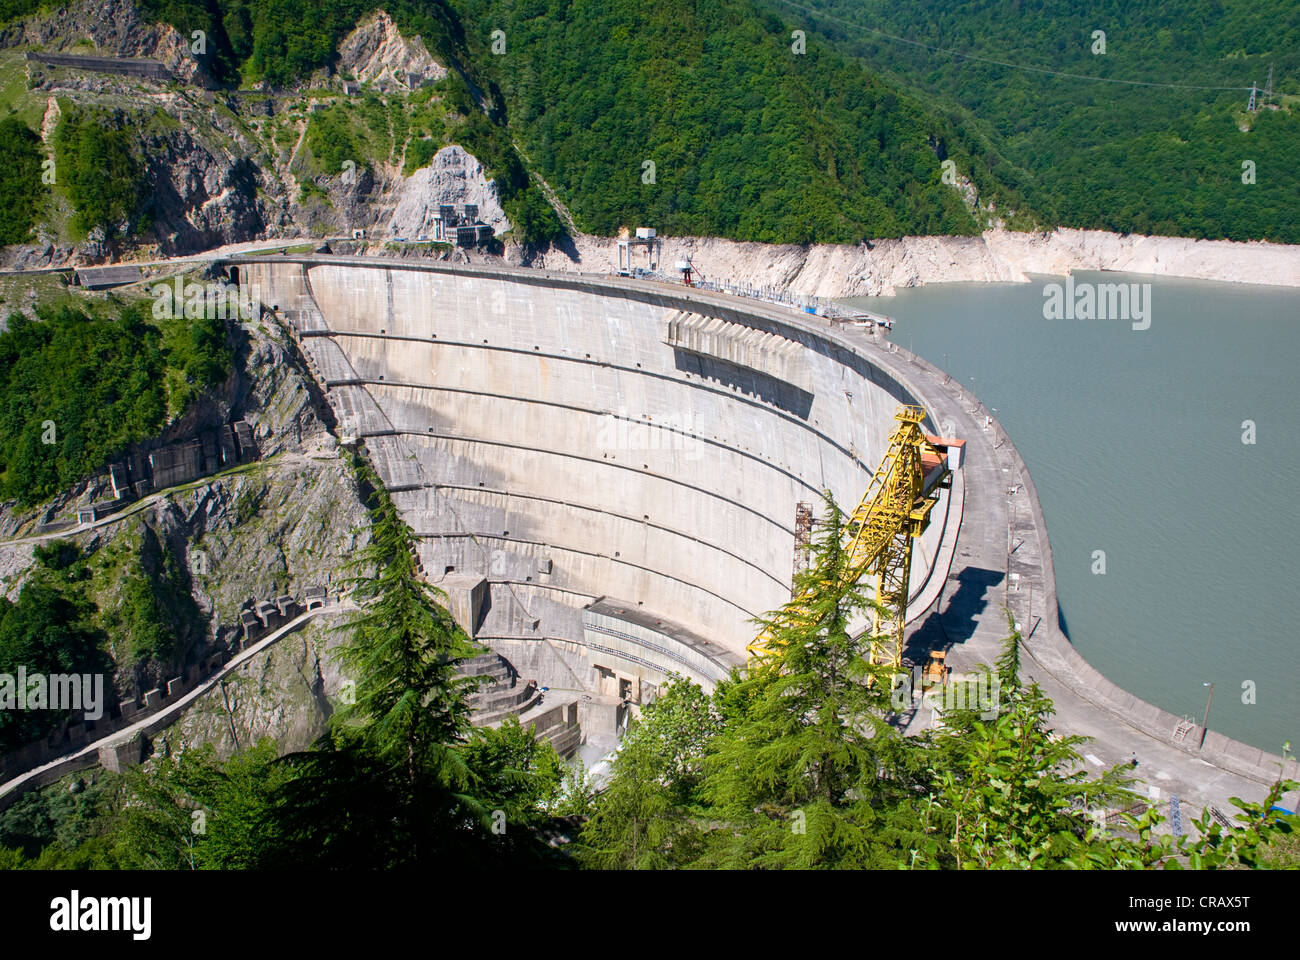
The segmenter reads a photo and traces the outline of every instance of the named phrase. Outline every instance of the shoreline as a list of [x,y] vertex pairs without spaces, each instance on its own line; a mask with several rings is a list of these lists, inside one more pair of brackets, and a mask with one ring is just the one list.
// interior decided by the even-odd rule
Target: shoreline
[[[935,283],[977,282],[1030,283],[1033,275],[1065,276],[1074,271],[1102,271],[1269,286],[1300,287],[1300,245],[1117,234],[1108,232],[1059,228],[1049,233],[1022,233],[998,229],[972,237],[934,236],[878,240],[856,245],[779,245],[704,237],[661,237],[659,271],[672,275],[675,262],[689,258],[701,278],[783,288],[796,295],[834,299],[894,295],[900,289]],[[552,249],[531,258],[529,266],[556,272],[616,272],[618,239],[579,235],[568,252]],[[649,265],[645,249],[634,249],[633,266]]]

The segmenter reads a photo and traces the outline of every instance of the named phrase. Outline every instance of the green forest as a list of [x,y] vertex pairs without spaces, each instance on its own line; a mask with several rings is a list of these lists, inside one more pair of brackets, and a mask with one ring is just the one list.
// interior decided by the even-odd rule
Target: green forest
[[[111,677],[111,662],[106,654],[107,637],[95,621],[96,605],[85,595],[84,582],[91,576],[80,550],[73,544],[59,541],[35,548],[36,567],[24,583],[15,602],[0,596],[0,674],[15,675],[21,666],[29,675],[54,673],[103,674]],[[0,751],[10,751],[40,737],[62,724],[66,717],[59,712],[40,710],[0,710]],[[105,683],[105,689],[111,693],[111,679]]]
[[[1108,0],[1085,10],[1059,0],[933,2],[737,0],[590,3],[553,0],[401,0],[383,5],[406,34],[418,34],[452,69],[464,123],[415,141],[407,164],[427,162],[436,141],[453,136],[479,157],[503,186],[504,206],[524,237],[539,244],[562,232],[521,161],[552,184],[582,230],[610,235],[622,227],[651,223],[666,233],[715,235],[772,242],[842,242],[914,234],[974,234],[990,213],[1018,230],[1056,225],[1201,237],[1299,242],[1297,175],[1300,11],[1282,1],[1198,0],[1172,7],[1150,0]],[[206,67],[230,88],[264,82],[283,89],[336,62],[338,42],[377,4],[374,0],[326,0],[305,19],[291,0],[144,0],[146,15],[207,37]],[[65,125],[55,149],[80,230],[132,222],[144,193],[126,133],[101,117]],[[33,186],[25,174],[35,158],[21,134],[10,147],[19,161],[11,178],[0,178],[0,204],[15,211],[11,233],[30,223]],[[330,174],[341,157],[374,153],[348,141],[355,128],[323,117],[315,121],[312,150]],[[949,159],[978,188],[982,210],[972,216],[959,192],[941,180],[940,162]],[[1274,95],[1259,113],[1244,111],[1250,83],[1264,84],[1274,68]],[[36,0],[9,0],[0,17],[32,11]]]
[[39,138],[17,117],[9,116],[0,121],[0,244],[14,244],[26,242],[29,238],[44,197]]
[[[944,727],[906,738],[891,723],[886,669],[869,665],[869,639],[853,637],[848,625],[870,604],[858,586],[821,591],[805,617],[767,619],[776,652],[765,666],[721,683],[711,695],[678,677],[626,735],[608,783],[599,791],[515,722],[494,730],[471,728],[467,698],[478,681],[457,675],[456,665],[477,651],[418,573],[411,534],[369,466],[359,459],[353,465],[370,498],[372,541],[357,557],[353,585],[363,608],[343,627],[351,633],[335,654],[357,687],[311,750],[279,757],[271,740],[222,761],[208,748],[162,757],[120,775],[102,775],[81,794],[57,787],[27,795],[0,816],[0,868],[360,868],[753,869],[1219,869],[1300,867],[1297,818],[1268,809],[1296,783],[1279,780],[1267,797],[1241,799],[1235,826],[1227,828],[1205,813],[1185,837],[1159,833],[1156,807],[1108,828],[1098,823],[1094,809],[1131,804],[1130,779],[1119,767],[1088,780],[1080,752],[1085,738],[1055,734],[1052,702],[1020,673],[1020,637],[1013,632],[989,674],[1001,684],[995,716],[959,708],[946,711]],[[843,516],[828,499],[828,513],[800,586],[844,582]]]
[[77,109],[63,116],[53,137],[55,166],[60,184],[74,210],[71,227],[82,237],[98,227],[107,239],[140,231],[148,224],[140,218],[148,193],[135,133],[125,117],[98,110]]
[[[916,101],[816,42],[795,55],[788,25],[745,0],[715,0],[708,4],[499,4],[402,1],[383,5],[405,33],[419,33],[435,54],[457,69],[452,99],[467,108],[454,137],[481,159],[502,188],[503,205],[524,238],[540,243],[562,233],[559,222],[532,183],[513,141],[556,189],[582,230],[608,234],[627,224],[655,223],[664,231],[782,242],[847,242],[912,233],[975,233],[980,228],[955,189],[941,182],[940,161],[949,158],[1004,208],[1025,206],[1016,192],[985,164],[982,153]],[[335,61],[338,41],[377,3],[334,0],[317,6],[306,20],[289,0],[220,2],[145,0],[146,15],[175,25],[185,36],[200,28],[207,37],[206,65],[218,79],[232,86],[261,82],[284,87]],[[329,173],[348,149],[346,128],[322,119],[313,146]],[[509,56],[492,55],[489,23],[507,32]],[[341,135],[336,145],[322,135],[326,129]]]
[[[119,675],[130,692],[133,681],[170,673],[185,662],[187,643],[203,633],[203,619],[190,593],[190,582],[178,558],[147,524],[142,524],[139,540],[124,536],[109,545],[84,548],[69,540],[53,540],[34,548],[35,564],[13,602],[0,596],[0,675],[15,676],[21,667],[29,674],[101,674],[104,710],[119,700],[114,678]],[[52,710],[0,710],[0,752],[16,749],[61,726],[68,715]]]
[[90,313],[72,304],[38,308],[36,321],[15,312],[0,335],[0,494],[26,505],[39,503],[95,473],[132,444],[155,435],[170,417],[184,410],[202,389],[221,383],[231,368],[233,353],[227,341],[224,321],[212,319],[152,321],[147,305],[119,304],[114,311]]
[[813,42],[802,55],[792,51],[791,31],[777,18],[736,0],[695,3],[567,3],[537,0],[521,3],[464,2],[464,20],[504,30],[506,53],[494,57],[486,29],[468,36],[475,60],[497,68],[511,123],[539,171],[554,185],[582,229],[609,235],[623,225],[652,224],[671,234],[704,234],[770,242],[857,242],[866,238],[921,233],[975,233],[978,227],[955,190],[943,183],[935,144],[951,139],[951,133],[910,98]]
[[[1189,0],[1172,5],[1154,0],[1102,0],[1084,7],[1061,0],[971,0],[953,5],[920,0],[763,0],[772,11],[801,24],[840,51],[916,94],[995,152],[1003,172],[1045,220],[1067,226],[1200,237],[1300,243],[1300,178],[1294,162],[1300,143],[1300,8],[1284,0]],[[1246,113],[1251,84],[1264,86],[1273,67],[1273,108]],[[1254,162],[1254,183],[1243,183],[1243,160]]]

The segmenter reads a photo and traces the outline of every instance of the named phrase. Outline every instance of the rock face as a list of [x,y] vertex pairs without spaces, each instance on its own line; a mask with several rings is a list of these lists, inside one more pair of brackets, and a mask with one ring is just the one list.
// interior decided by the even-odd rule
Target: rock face
[[387,229],[394,235],[413,238],[423,234],[433,235],[433,220],[440,204],[478,204],[480,220],[492,226],[498,235],[511,227],[500,204],[495,182],[486,178],[482,164],[457,144],[440,149],[428,165],[401,181],[396,190],[396,205]]
[[[833,298],[892,295],[900,288],[946,282],[1028,282],[1030,274],[1063,275],[1076,270],[1110,270],[1232,282],[1300,286],[1300,246],[1125,235],[1062,228],[1046,234],[993,230],[976,237],[914,237],[881,240],[857,246],[817,245],[768,245],[711,238],[664,238],[660,266],[690,257],[703,278],[782,287],[800,295]],[[579,235],[571,252],[552,250],[530,260],[531,265],[551,270],[613,271],[616,267],[616,240]],[[646,262],[634,258],[634,267]]]
[[[433,235],[433,217],[439,204],[478,203],[482,220],[500,233],[510,229],[494,182],[486,177],[482,164],[458,145],[442,146],[426,168],[404,177],[405,143],[396,143],[389,154],[365,157],[353,173],[322,175],[311,166],[306,134],[312,110],[348,102],[355,94],[378,95],[392,108],[413,91],[444,79],[449,71],[433,57],[419,36],[403,37],[386,12],[369,15],[339,44],[338,77],[318,74],[309,84],[316,92],[307,104],[299,92],[226,92],[213,89],[198,60],[189,53],[189,39],[171,27],[149,24],[131,0],[79,1],[38,13],[0,31],[0,47],[26,45],[48,53],[71,51],[102,60],[85,68],[28,62],[28,98],[46,103],[40,132],[48,147],[61,115],[60,98],[79,109],[101,110],[136,136],[149,199],[143,233],[136,234],[136,221],[116,225],[117,241],[94,236],[78,245],[61,242],[59,217],[38,224],[35,242],[0,250],[0,266],[14,269],[75,264],[128,257],[136,250],[158,256],[180,256],[225,245],[279,237],[341,236],[361,227],[378,237]],[[115,57],[160,59],[188,89],[155,78],[123,75]]]
[[263,214],[258,204],[259,171],[247,157],[236,156],[196,139],[188,130],[181,129],[149,139],[145,153],[148,164],[148,176],[154,199],[155,219],[153,229],[163,255],[172,255],[203,249],[259,235],[267,229]]
[[387,13],[381,11],[362,23],[339,44],[339,65],[342,72],[351,74],[362,84],[372,85],[381,90],[396,89],[418,89],[447,75],[446,68],[434,60],[418,35],[409,39],[403,38]]
[[0,48],[30,45],[61,52],[87,40],[94,44],[97,56],[144,58],[161,61],[175,77],[185,82],[205,86],[211,85],[211,78],[200,62],[190,51],[191,41],[169,25],[148,23],[130,2],[80,1],[44,12],[9,26],[0,32]]
[[185,749],[211,742],[221,757],[249,747],[266,737],[275,740],[281,754],[305,749],[322,734],[342,689],[343,677],[331,652],[344,638],[334,629],[339,618],[314,621],[298,632],[280,640],[198,700],[176,724],[164,730],[154,742],[155,751]]
[[[85,546],[135,542],[146,528],[182,559],[199,616],[188,628],[191,663],[231,643],[239,635],[238,614],[245,601],[289,593],[300,597],[307,586],[321,585],[337,591],[349,563],[370,538],[367,516],[354,480],[319,413],[325,409],[306,376],[296,367],[291,347],[274,327],[253,323],[242,326],[248,340],[240,368],[219,396],[171,426],[168,432],[186,433],[235,412],[249,422],[258,436],[261,459],[243,473],[215,478],[194,488],[165,493],[133,515],[70,537]],[[210,693],[164,736],[171,747],[213,741],[222,752],[247,747],[265,735],[276,739],[283,750],[302,749],[322,732],[341,682],[340,670],[325,651],[346,637],[332,629],[338,618],[322,618],[275,644]],[[0,544],[0,590],[14,597],[33,561],[30,543]],[[137,676],[119,668],[115,686],[125,694],[169,677]],[[11,511],[0,509],[0,532],[13,537]],[[102,610],[112,609],[117,599],[110,590],[96,600]]]

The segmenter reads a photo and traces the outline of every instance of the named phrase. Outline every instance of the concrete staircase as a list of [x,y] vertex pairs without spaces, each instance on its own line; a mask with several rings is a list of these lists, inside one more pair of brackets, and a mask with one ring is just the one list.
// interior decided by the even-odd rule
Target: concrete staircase
[[535,682],[522,683],[512,665],[498,654],[490,653],[471,659],[461,666],[461,674],[488,677],[488,682],[482,685],[469,699],[474,712],[472,723],[476,726],[495,726],[512,715],[520,715],[540,703],[541,695]]
[[479,676],[489,678],[469,699],[473,711],[472,724],[479,727],[496,727],[511,716],[516,716],[524,728],[535,726],[535,735],[550,742],[563,757],[573,756],[582,741],[582,733],[577,721],[576,700],[550,703],[539,689],[535,680],[523,682],[512,664],[499,654],[489,653],[464,661],[459,672],[467,676]]

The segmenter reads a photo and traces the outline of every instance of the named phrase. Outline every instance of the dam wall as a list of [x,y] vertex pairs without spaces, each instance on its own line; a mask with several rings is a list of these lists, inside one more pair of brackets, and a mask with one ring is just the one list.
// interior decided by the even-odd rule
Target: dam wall
[[1201,808],[1252,794],[1279,775],[1300,776],[1298,764],[1209,732],[1207,736],[1107,681],[1077,654],[1060,628],[1047,527],[1027,468],[989,410],[946,374],[862,327],[722,294],[622,278],[492,266],[310,256],[233,258],[222,262],[287,323],[339,416],[340,431],[362,439],[406,518],[420,535],[424,571],[434,583],[488,582],[472,633],[554,687],[591,690],[616,703],[657,684],[670,669],[711,685],[725,668],[740,663],[755,629],[748,619],[780,606],[790,595],[796,506],[829,489],[846,511],[856,504],[885,448],[898,403],[918,403],[928,409],[927,431],[968,439],[962,462],[915,551],[908,620],[938,621],[942,645],[970,665],[994,660],[1006,635],[1005,606],[1024,622],[1028,673],[1053,696],[1066,729],[1088,732],[1094,751],[1126,760],[1136,745],[1163,790]]
[[[640,617],[670,623],[662,662],[697,663],[700,645],[672,637],[706,638],[714,664],[740,663],[756,629],[750,621],[789,600],[793,567],[796,505],[805,501],[820,514],[820,492],[829,489],[845,511],[856,506],[888,444],[898,404],[922,403],[900,372],[854,348],[827,320],[778,307],[660,284],[506,268],[327,257],[250,257],[227,260],[227,269],[289,324],[339,416],[339,433],[363,440],[401,513],[419,537],[421,560],[431,582],[467,576],[487,578],[487,598],[471,632],[488,644],[585,640],[583,610],[609,596]],[[921,594],[942,551],[948,492],[914,553],[912,591]]]

